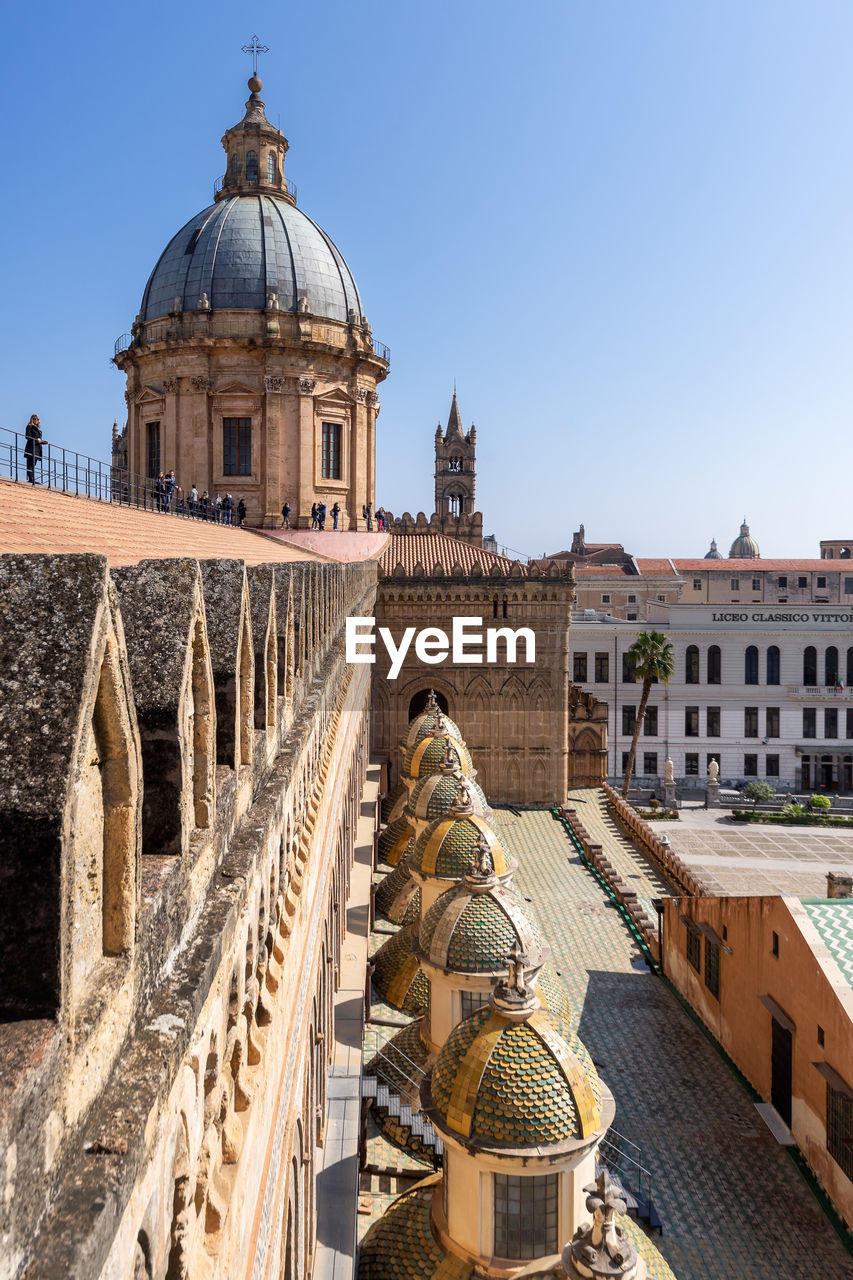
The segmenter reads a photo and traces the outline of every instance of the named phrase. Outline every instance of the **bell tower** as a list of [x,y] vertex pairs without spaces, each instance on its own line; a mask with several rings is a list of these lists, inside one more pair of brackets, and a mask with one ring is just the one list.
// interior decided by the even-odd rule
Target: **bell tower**
[[476,462],[476,429],[473,424],[466,435],[463,431],[455,387],[446,430],[442,431],[441,424],[437,427],[435,437],[435,513],[441,518],[459,519],[464,516],[472,516],[475,511]]

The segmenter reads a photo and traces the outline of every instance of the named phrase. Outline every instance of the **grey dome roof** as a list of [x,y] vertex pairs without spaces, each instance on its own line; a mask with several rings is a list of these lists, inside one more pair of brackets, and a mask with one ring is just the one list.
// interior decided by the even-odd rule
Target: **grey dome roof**
[[141,320],[148,320],[167,315],[178,296],[184,310],[196,310],[202,294],[206,294],[211,308],[264,310],[269,292],[276,292],[280,310],[296,312],[299,296],[306,296],[310,313],[346,323],[351,309],[361,317],[362,307],[357,287],[343,256],[323,230],[291,202],[273,195],[242,194],[226,198],[198,213],[170,241],[152,272],[142,298]]
[[749,527],[744,518],[740,531],[740,535],[733,542],[729,552],[729,558],[738,558],[751,559],[760,558],[760,551],[757,543],[750,533]]

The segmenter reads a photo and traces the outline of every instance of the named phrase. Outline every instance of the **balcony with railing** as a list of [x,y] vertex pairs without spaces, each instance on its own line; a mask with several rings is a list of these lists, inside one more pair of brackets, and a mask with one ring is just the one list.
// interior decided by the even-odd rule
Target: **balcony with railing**
[[[247,181],[251,186],[257,186],[259,193],[273,195],[280,194],[281,189],[277,181],[271,183],[262,179],[259,174],[258,179],[250,180],[239,179],[239,187],[244,187]],[[295,202],[297,201],[297,185],[288,178],[284,178],[284,184],[288,196]],[[230,175],[222,175],[215,180],[213,189],[214,201],[219,196],[223,189],[226,179]],[[235,189],[234,195],[239,194],[239,190]]]
[[849,701],[853,700],[853,689],[847,688],[842,684],[830,685],[804,685],[788,685],[788,697],[797,700],[817,701],[822,700],[838,701],[836,700]]
[[[230,339],[251,338],[257,340],[270,339],[267,324],[267,313],[252,311],[215,313],[207,311],[177,313],[166,320],[145,324],[134,334],[126,332],[117,338],[114,345],[114,356],[119,356],[133,347],[137,348],[167,342],[183,342],[199,338]],[[338,323],[329,322],[320,317],[312,317],[310,340],[344,350],[350,340],[347,328]],[[280,337],[292,339],[301,336],[295,312],[279,311]],[[369,340],[374,355],[386,364],[390,364],[390,348],[370,335]]]

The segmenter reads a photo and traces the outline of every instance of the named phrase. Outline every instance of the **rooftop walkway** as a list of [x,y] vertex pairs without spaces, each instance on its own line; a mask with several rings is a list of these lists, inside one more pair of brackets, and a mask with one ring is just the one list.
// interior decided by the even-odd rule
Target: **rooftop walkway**
[[853,1262],[787,1152],[772,1137],[742,1085],[663,980],[650,974],[637,946],[597,880],[582,863],[563,828],[548,812],[498,810],[495,825],[520,864],[515,880],[542,928],[579,1016],[579,1033],[616,1098],[616,1129],[640,1147],[653,1176],[653,1195],[665,1227],[659,1246],[680,1280],[777,1280],[813,1280],[817,1256],[822,1274],[837,1280],[853,1279]]
[[240,559],[251,565],[280,561],[285,562],[330,559],[302,546],[293,546],[258,536],[257,532],[92,500],[41,487],[0,480],[0,553],[52,554],[92,553],[105,555],[112,566],[129,565],[144,559],[186,557],[203,559],[224,558]]
[[646,855],[630,841],[608,809],[604,792],[599,788],[577,788],[568,792],[568,802],[576,806],[578,817],[592,840],[600,843],[616,871],[629,887],[637,892],[638,900],[651,920],[656,920],[656,912],[651,899],[663,896],[676,896],[679,892],[663,875],[657,872]]

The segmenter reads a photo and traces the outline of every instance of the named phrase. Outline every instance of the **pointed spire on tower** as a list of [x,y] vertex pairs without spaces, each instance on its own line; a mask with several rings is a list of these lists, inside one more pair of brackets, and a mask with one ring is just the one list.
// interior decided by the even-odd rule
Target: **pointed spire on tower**
[[464,435],[457,397],[455,382],[451,407],[447,425],[446,436],[448,438],[455,434],[462,436]]

